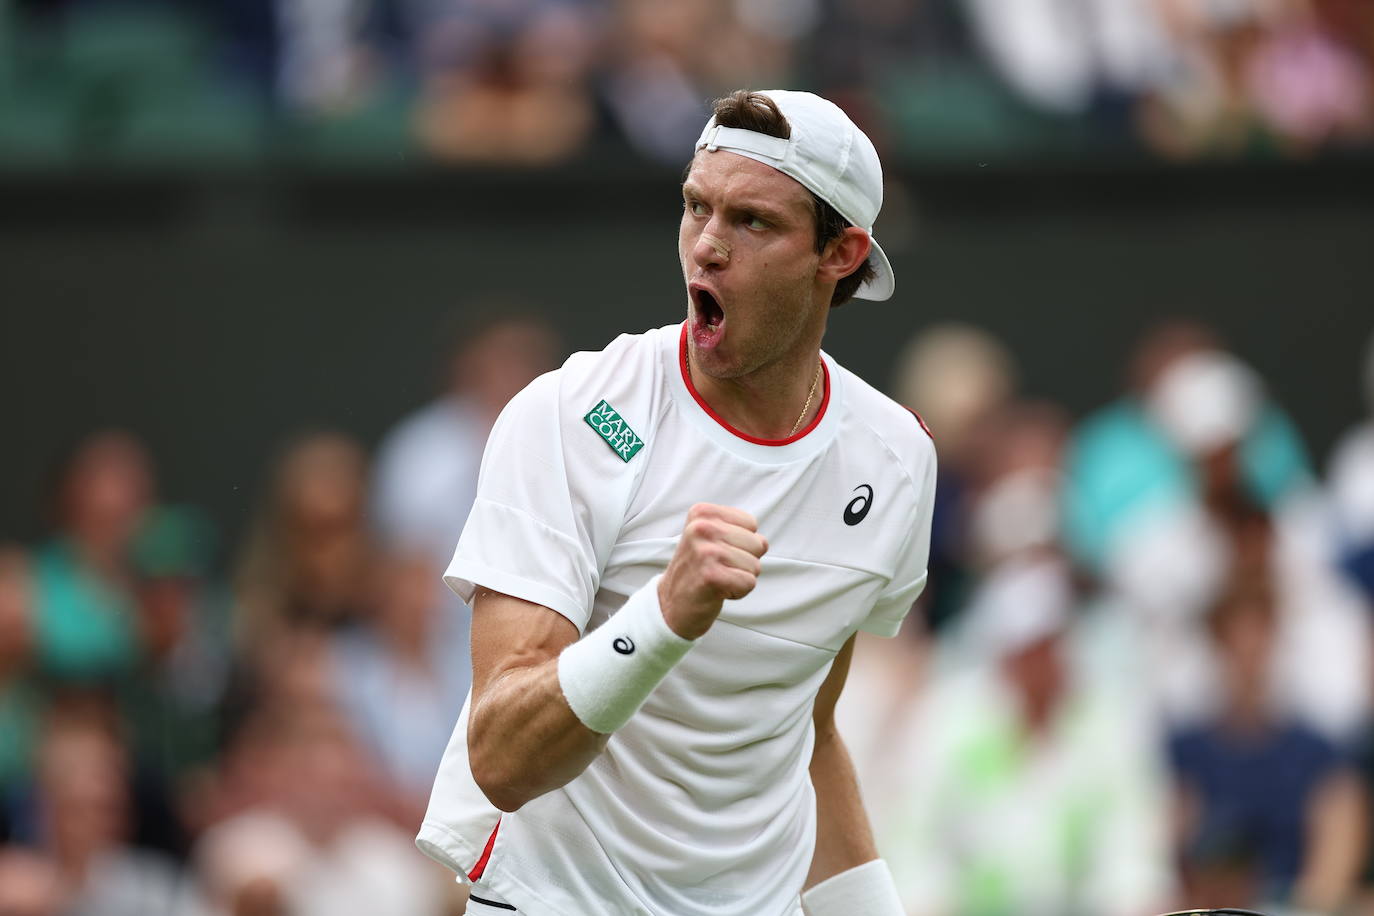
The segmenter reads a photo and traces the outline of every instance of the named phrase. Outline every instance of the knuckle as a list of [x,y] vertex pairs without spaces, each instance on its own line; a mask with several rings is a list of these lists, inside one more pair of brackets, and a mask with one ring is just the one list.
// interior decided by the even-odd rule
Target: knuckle
[[692,538],[697,540],[710,538],[714,529],[714,525],[708,520],[701,518],[697,518],[688,523],[686,533]]
[[714,592],[728,592],[729,582],[718,567],[711,567],[703,571],[702,578],[707,587]]

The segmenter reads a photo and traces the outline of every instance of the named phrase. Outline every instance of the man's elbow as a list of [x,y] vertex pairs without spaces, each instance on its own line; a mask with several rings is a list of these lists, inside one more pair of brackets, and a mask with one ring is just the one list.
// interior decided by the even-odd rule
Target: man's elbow
[[499,810],[505,813],[512,813],[519,810],[530,798],[530,797],[513,789],[498,787],[489,788],[479,783],[479,786],[490,803]]
[[515,812],[539,793],[532,791],[510,767],[489,759],[490,755],[480,754],[476,748],[470,748],[470,763],[474,781],[491,804],[503,812]]

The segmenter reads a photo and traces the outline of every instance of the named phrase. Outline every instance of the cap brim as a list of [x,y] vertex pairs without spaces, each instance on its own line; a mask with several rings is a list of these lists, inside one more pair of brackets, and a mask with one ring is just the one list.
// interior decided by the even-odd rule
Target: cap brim
[[873,278],[861,285],[855,294],[855,298],[873,301],[883,301],[889,299],[895,291],[895,277],[890,262],[876,240],[870,236],[871,248],[867,261],[873,266],[875,274]]

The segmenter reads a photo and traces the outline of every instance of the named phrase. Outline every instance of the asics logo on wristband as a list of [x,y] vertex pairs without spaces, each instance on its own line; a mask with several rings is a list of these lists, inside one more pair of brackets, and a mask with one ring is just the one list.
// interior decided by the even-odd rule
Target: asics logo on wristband
[[612,643],[613,649],[618,653],[624,655],[631,655],[635,650],[635,646],[633,641],[627,637],[617,637]]

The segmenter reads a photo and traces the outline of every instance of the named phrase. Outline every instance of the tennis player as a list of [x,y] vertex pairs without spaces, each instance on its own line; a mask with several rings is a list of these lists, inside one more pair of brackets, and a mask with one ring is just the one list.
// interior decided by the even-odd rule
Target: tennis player
[[849,758],[832,719],[858,629],[892,637],[924,585],[935,474],[935,451],[920,419],[870,387],[819,349],[832,307],[852,298],[887,299],[893,291],[892,267],[870,234],[882,200],[881,164],[869,139],[834,104],[806,92],[737,92],[717,102],[684,179],[679,248],[688,308],[685,322],[615,340],[602,352],[577,354],[514,397],[491,432],[475,502],[445,580],[472,608],[473,690],[440,769],[418,845],[474,881],[468,912],[538,916],[854,916],[898,916],[902,911],[887,867],[877,856]]

